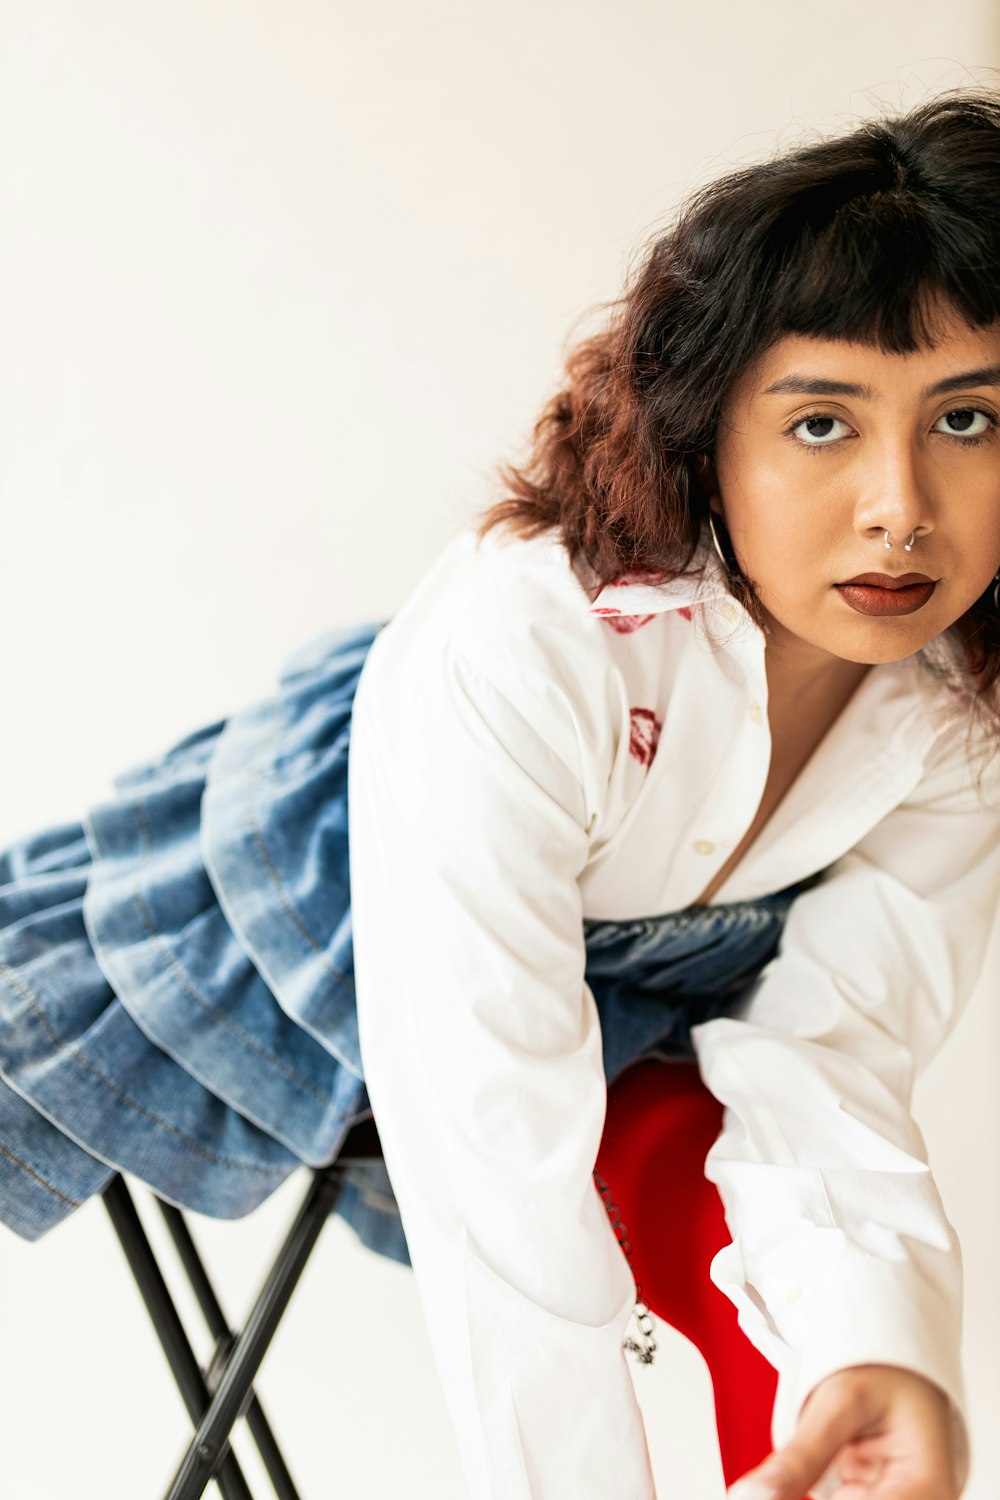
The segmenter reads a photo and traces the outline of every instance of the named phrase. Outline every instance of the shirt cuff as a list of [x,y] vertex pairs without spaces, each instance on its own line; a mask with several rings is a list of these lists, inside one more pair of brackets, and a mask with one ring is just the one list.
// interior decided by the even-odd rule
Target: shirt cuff
[[736,1245],[720,1252],[712,1262],[712,1280],[737,1304],[742,1329],[779,1370],[771,1439],[780,1448],[793,1436],[803,1405],[816,1386],[829,1375],[855,1366],[877,1364],[908,1369],[942,1390],[950,1405],[957,1481],[960,1487],[967,1482],[970,1460],[966,1400],[961,1361],[961,1310],[914,1271],[898,1261],[883,1260],[860,1250],[846,1256],[814,1285],[768,1290],[769,1326],[762,1326],[761,1307],[733,1277],[742,1270],[729,1257]]

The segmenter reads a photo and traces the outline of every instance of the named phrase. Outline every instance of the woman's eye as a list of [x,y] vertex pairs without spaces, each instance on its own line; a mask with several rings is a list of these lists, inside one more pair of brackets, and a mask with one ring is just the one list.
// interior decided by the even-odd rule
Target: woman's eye
[[838,441],[852,431],[848,424],[841,419],[827,415],[814,415],[801,420],[791,429],[791,434],[807,445],[812,446],[819,446]]
[[959,408],[944,414],[935,424],[935,430],[942,431],[948,435],[960,437],[979,437],[984,435],[997,424],[985,411],[972,408]]

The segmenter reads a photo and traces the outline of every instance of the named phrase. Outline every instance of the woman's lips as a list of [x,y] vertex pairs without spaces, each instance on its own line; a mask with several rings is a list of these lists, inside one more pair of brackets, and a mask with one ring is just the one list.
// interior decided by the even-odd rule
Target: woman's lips
[[920,574],[907,574],[896,577],[875,573],[866,573],[834,586],[844,600],[856,612],[871,616],[899,616],[916,612],[929,601],[938,582]]

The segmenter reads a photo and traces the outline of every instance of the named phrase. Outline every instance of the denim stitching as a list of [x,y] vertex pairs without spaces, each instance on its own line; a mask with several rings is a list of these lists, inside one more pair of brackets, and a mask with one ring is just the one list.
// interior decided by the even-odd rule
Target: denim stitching
[[285,1174],[282,1168],[268,1167],[220,1156],[207,1148],[169,1121],[164,1120],[133,1100],[99,1070],[77,1049],[62,1041],[52,1028],[36,997],[10,967],[0,961],[0,977],[5,977],[31,1008],[57,1051],[65,1052],[82,1068],[93,1075],[108,1091],[136,1114],[186,1143],[194,1153],[222,1166],[231,1167],[269,1177],[282,1178]]
[[[248,780],[250,824],[258,847],[261,859],[272,878],[282,907],[289,919],[297,928],[327,972],[353,992],[355,988],[353,978],[342,973],[330,964],[318,942],[312,935],[294,908],[277,868],[272,862],[264,840],[256,805],[255,791],[262,772],[258,769],[249,773]],[[280,727],[277,704],[273,704],[273,746],[277,745]],[[270,754],[271,762],[276,758],[273,747]]]
[[[233,1034],[247,1049],[252,1051],[323,1105],[328,1104],[328,1094],[315,1088],[288,1063],[272,1053],[231,1019],[200,995],[183,966],[157,927],[140,886],[138,868],[134,872],[133,897],[151,936],[163,954],[165,965],[175,971],[182,986],[196,1004]],[[141,802],[136,798],[133,805],[144,845],[143,852],[147,854],[152,845],[151,830]],[[344,1118],[341,1113],[335,1118]]]
[[67,1196],[51,1184],[40,1174],[0,1142],[0,1153],[6,1157],[19,1167],[62,1202],[74,1209],[82,1206],[82,1200],[76,1200]]

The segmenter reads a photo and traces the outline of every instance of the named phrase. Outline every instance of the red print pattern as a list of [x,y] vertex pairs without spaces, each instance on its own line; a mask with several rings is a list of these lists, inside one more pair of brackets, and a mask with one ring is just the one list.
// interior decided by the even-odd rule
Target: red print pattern
[[632,708],[630,712],[631,729],[630,734],[630,754],[643,766],[649,766],[655,755],[662,726],[651,710],[642,708]]
[[610,608],[596,608],[591,612],[604,618],[604,622],[613,630],[618,633],[627,634],[634,632],[655,618],[655,614],[637,615],[621,614],[618,610]]

